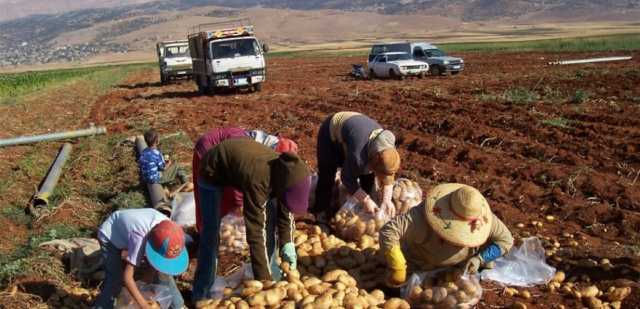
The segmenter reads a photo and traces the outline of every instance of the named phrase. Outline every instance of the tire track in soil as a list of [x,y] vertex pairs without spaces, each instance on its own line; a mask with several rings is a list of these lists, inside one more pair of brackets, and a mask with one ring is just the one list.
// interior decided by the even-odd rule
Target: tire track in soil
[[[425,190],[439,182],[454,181],[475,185],[486,195],[495,211],[516,234],[527,233],[558,237],[562,232],[577,233],[585,239],[578,248],[570,249],[572,256],[618,259],[634,267],[640,265],[637,256],[630,255],[627,247],[638,243],[640,236],[640,185],[631,172],[640,170],[637,138],[640,134],[638,106],[621,95],[640,97],[640,88],[629,89],[629,84],[640,83],[640,74],[627,74],[628,68],[640,66],[637,55],[632,62],[580,66],[548,67],[544,63],[561,56],[552,54],[504,54],[493,56],[467,54],[467,72],[456,76],[397,81],[354,81],[347,77],[351,63],[361,62],[360,58],[269,59],[269,79],[261,93],[199,96],[192,82],[180,82],[161,87],[157,83],[157,72],[150,70],[105,97],[94,108],[92,119],[116,131],[130,131],[143,121],[165,133],[185,131],[193,141],[208,128],[234,125],[282,133],[299,142],[302,156],[315,167],[315,139],[318,125],[330,113],[342,110],[354,110],[366,113],[397,133],[403,158],[403,174],[419,181]],[[592,93],[592,99],[578,106],[566,103],[535,102],[526,106],[515,106],[494,102],[481,102],[478,92],[498,95],[513,87],[533,88],[537,86],[571,91],[583,89]],[[517,223],[543,219],[548,213],[560,219],[558,223],[548,223],[542,228],[514,228]],[[567,129],[543,125],[541,120],[562,117],[575,122]],[[489,292],[484,302],[492,304],[504,304],[494,292]],[[595,54],[560,55],[566,58],[591,57]],[[578,79],[571,77],[584,70],[590,73]],[[560,300],[550,295],[547,305]],[[603,282],[617,278],[601,276]]]

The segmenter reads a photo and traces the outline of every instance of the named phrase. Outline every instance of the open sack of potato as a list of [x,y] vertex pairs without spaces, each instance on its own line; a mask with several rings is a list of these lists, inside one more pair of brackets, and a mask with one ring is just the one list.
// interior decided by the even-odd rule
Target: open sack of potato
[[379,209],[374,213],[370,213],[364,210],[361,204],[357,203],[354,199],[349,198],[344,204],[333,219],[332,224],[337,236],[347,241],[359,241],[362,237],[366,235],[373,238],[377,244],[378,238],[378,232],[387,221],[392,219],[384,209]]
[[440,308],[444,309],[455,308],[471,308],[481,300],[483,290],[478,275],[463,274],[459,269],[445,269],[428,272],[413,274],[409,280],[407,285],[403,290],[403,295],[412,307],[425,308]]
[[423,200],[423,193],[418,183],[405,178],[400,178],[396,180],[394,185],[393,190],[392,200],[396,208],[396,215],[407,213],[410,209],[421,204]]
[[[143,296],[148,302],[151,309],[168,309],[171,305],[172,297],[169,288],[158,284],[151,284],[140,281],[135,282]],[[117,300],[115,308],[118,309],[137,309],[139,307],[131,295],[125,287],[122,291]]]
[[248,245],[246,241],[246,229],[243,215],[236,215],[235,213],[231,213],[222,218],[220,230],[220,239],[219,254],[229,255],[248,256]]

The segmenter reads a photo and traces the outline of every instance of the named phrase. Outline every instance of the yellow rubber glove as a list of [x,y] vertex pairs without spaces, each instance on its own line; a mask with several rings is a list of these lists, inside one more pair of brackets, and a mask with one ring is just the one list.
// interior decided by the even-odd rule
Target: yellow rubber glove
[[407,266],[406,261],[399,245],[397,245],[392,247],[389,251],[385,252],[385,258],[387,263],[388,271],[386,282],[389,287],[399,287],[405,284],[406,280],[406,272]]

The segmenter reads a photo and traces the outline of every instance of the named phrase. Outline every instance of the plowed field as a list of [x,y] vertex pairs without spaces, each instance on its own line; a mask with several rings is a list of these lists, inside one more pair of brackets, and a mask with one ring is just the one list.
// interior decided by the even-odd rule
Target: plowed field
[[[144,123],[166,134],[183,131],[193,140],[209,128],[224,126],[239,126],[281,133],[298,141],[302,156],[315,167],[315,139],[320,122],[333,112],[348,110],[364,112],[398,135],[403,160],[401,175],[418,181],[426,192],[433,185],[444,182],[461,182],[475,186],[488,198],[493,210],[510,228],[517,238],[537,235],[560,243],[560,249],[547,260],[581,285],[588,279],[603,289],[615,284],[635,286],[632,296],[626,299],[623,308],[639,308],[640,300],[637,284],[640,274],[640,55],[636,53],[633,61],[573,66],[548,66],[546,62],[560,58],[567,59],[600,56],[592,54],[531,54],[463,55],[467,64],[466,71],[459,75],[418,79],[361,81],[349,77],[350,64],[361,62],[362,58],[275,58],[269,60],[268,80],[261,93],[229,93],[201,97],[191,81],[183,81],[161,86],[156,70],[147,70],[131,78],[129,83],[114,89],[93,106],[90,121],[107,126],[111,132],[136,133],[133,129]],[[534,298],[527,300],[520,300],[532,307],[550,308],[562,303],[568,308],[576,308],[580,302],[570,297],[532,288]],[[480,308],[508,305],[514,301],[500,295],[502,289],[486,283],[486,293]],[[605,257],[614,267],[606,271],[598,264]],[[541,226],[533,226],[532,221],[542,222]],[[189,158],[186,152],[180,155]]]

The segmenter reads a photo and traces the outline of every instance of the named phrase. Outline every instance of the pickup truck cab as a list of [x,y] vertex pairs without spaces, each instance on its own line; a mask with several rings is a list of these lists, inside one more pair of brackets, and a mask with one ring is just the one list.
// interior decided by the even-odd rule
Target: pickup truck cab
[[402,52],[410,54],[414,60],[425,62],[429,65],[431,74],[436,76],[450,73],[454,75],[464,70],[464,60],[461,58],[453,57],[449,56],[435,45],[424,42],[396,42],[394,43],[384,43],[374,44],[369,55],[369,62],[378,54],[392,52]]
[[[266,45],[262,45],[254,35],[254,27],[243,21],[229,21],[222,23],[199,25],[199,29],[188,36],[193,62],[194,79],[201,93],[213,93],[222,88],[243,88],[259,92],[262,88],[262,83],[266,81],[266,66],[264,54],[267,50]],[[209,30],[202,31],[203,26]]]
[[407,76],[417,76],[421,78],[425,76],[429,69],[429,65],[427,63],[413,60],[411,56],[407,53],[401,52],[392,52],[388,53],[382,53],[377,55],[368,63],[369,75],[373,77],[401,79]]
[[161,42],[156,44],[160,73],[161,84],[169,81],[170,79],[180,77],[190,77],[192,74],[192,60],[190,56],[188,44],[187,40],[182,40],[178,41],[169,41]]

